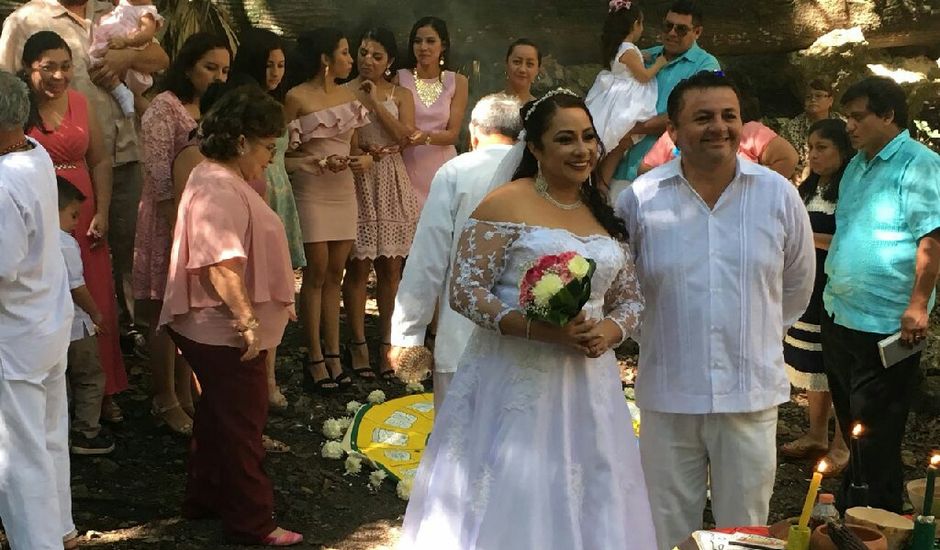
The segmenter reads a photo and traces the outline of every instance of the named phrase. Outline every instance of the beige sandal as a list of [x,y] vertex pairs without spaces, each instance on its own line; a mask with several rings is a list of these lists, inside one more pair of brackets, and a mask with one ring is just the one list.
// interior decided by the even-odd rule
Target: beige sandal
[[267,452],[275,454],[287,453],[290,452],[290,446],[278,440],[272,438],[266,435],[262,435],[262,442],[264,447]]
[[151,414],[157,427],[165,427],[173,433],[187,437],[192,436],[193,428],[192,418],[182,409],[178,403],[168,407],[159,407],[154,403],[151,410]]

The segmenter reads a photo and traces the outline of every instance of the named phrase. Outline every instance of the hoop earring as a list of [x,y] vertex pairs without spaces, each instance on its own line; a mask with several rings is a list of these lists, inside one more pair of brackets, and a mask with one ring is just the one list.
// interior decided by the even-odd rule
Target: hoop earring
[[391,76],[391,73],[390,68],[387,68],[384,73],[385,76],[387,77]]
[[325,67],[325,71],[324,75],[326,78],[329,74],[330,69],[329,65],[326,65]]

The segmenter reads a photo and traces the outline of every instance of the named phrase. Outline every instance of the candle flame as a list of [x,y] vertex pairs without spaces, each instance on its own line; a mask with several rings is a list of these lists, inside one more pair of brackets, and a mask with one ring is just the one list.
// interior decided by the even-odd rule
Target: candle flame
[[935,467],[939,465],[940,465],[940,453],[934,453],[930,460],[930,465]]
[[853,427],[852,432],[852,436],[856,438],[860,437],[864,431],[864,426],[860,423],[856,423]]
[[817,466],[816,471],[820,473],[823,473],[827,471],[829,466],[828,465],[827,461],[824,459],[819,462]]

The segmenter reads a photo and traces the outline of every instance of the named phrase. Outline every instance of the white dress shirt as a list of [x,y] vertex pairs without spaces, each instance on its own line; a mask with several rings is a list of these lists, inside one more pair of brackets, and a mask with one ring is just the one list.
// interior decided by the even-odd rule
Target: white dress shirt
[[619,198],[616,211],[626,221],[641,286],[647,300],[640,331],[640,354],[636,392],[639,408],[661,412],[691,414],[755,412],[775,406],[789,399],[789,386],[785,371],[782,344],[785,331],[805,311],[814,285],[815,253],[809,216],[795,187],[777,173],[739,157],[736,175],[711,210],[693,189],[681,172],[681,159],[676,159],[639,177]]
[[482,147],[449,160],[438,171],[432,181],[428,198],[423,207],[396,299],[392,322],[391,345],[408,347],[424,345],[426,330],[438,305],[440,310],[434,355],[435,371],[445,373],[455,373],[460,356],[475,325],[449,307],[448,285],[459,237],[468,218],[488,192],[492,178],[500,162],[512,146],[496,144]]
[[65,266],[58,239],[59,228],[57,188],[53,165],[46,151],[33,140],[33,150],[0,155],[0,377],[10,380],[39,380],[66,354],[73,315],[73,304],[69,291]]
[[[59,235],[62,254],[65,261],[69,287],[70,291],[85,286],[81,256],[80,246],[71,234],[60,230]],[[76,303],[74,307],[74,316],[70,336],[71,341],[80,340],[88,336],[96,334],[95,326],[89,314]]]

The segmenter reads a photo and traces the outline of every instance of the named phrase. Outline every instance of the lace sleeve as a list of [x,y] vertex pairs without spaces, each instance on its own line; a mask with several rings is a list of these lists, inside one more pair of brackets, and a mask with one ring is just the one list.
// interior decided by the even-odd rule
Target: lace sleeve
[[505,268],[506,250],[518,237],[524,226],[479,221],[471,218],[466,223],[460,238],[450,284],[450,305],[456,311],[482,327],[499,331],[499,323],[504,316],[515,309],[500,300],[492,291],[494,286]]
[[612,284],[605,294],[604,309],[605,316],[617,324],[621,328],[622,336],[617,345],[636,333],[640,322],[640,315],[644,307],[644,300],[640,288],[632,255],[629,248],[625,243],[621,245],[624,256],[624,261]]

